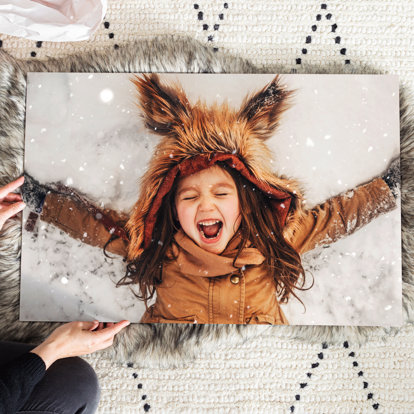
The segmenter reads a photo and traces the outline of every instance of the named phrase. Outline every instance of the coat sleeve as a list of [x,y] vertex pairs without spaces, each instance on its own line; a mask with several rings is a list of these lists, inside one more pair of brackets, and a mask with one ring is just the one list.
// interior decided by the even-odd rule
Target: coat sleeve
[[[40,217],[41,220],[52,224],[65,232],[70,236],[87,244],[98,247],[103,248],[113,235],[115,229],[123,231],[124,225],[128,217],[123,216],[112,210],[106,209],[101,211],[95,210],[91,210],[90,205],[86,203],[66,195],[62,195],[58,193],[51,192],[47,194]],[[125,257],[127,253],[127,247],[128,243],[125,239],[118,237],[107,245],[106,251]],[[113,228],[107,223],[114,223]]]
[[396,207],[396,200],[388,186],[381,178],[376,178],[370,182],[332,198],[323,203],[318,205],[311,209],[306,211],[298,218],[289,223],[285,230],[285,237],[300,254],[302,254],[319,246],[332,243],[344,236],[351,234],[381,214],[390,211]]

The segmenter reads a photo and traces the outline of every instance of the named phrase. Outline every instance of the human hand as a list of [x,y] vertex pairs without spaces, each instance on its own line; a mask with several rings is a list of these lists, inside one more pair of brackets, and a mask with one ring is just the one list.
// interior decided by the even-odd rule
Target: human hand
[[97,321],[89,322],[82,322],[78,321],[65,324],[59,327],[41,344],[31,351],[41,357],[45,363],[46,369],[58,359],[63,358],[83,355],[95,352],[95,351],[104,349],[112,345],[115,335],[131,323],[128,321],[124,320],[117,323],[108,323],[106,327]]
[[12,191],[18,188],[22,185],[24,181],[24,177],[21,177],[16,180],[0,188],[0,230],[1,230],[6,220],[12,217],[24,209],[25,205],[20,194],[17,194]]

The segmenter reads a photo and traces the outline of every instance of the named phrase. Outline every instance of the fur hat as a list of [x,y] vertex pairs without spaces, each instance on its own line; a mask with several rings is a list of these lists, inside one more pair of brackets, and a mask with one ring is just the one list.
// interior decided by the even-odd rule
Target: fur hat
[[155,133],[162,136],[147,170],[142,178],[140,196],[127,224],[130,240],[128,256],[129,260],[136,259],[150,243],[159,208],[163,197],[171,188],[177,176],[186,176],[213,165],[218,161],[222,161],[238,171],[260,189],[268,194],[280,220],[284,226],[301,208],[301,195],[296,182],[273,173],[270,165],[271,153],[265,141],[272,136],[278,125],[281,115],[288,107],[287,101],[292,93],[280,85],[280,77],[276,76],[271,82],[258,92],[245,98],[239,110],[230,109],[226,103],[209,106],[199,101],[192,106],[181,87],[177,84],[169,85],[163,84],[157,74],[135,76],[132,81],[136,85],[139,95],[139,104],[146,126]]

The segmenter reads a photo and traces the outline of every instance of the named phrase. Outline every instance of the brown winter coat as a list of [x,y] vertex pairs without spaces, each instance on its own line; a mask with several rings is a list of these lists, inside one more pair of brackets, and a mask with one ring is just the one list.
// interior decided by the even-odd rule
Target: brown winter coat
[[[265,270],[263,264],[264,258],[258,250],[250,247],[244,249],[236,262],[236,269],[232,265],[239,239],[234,237],[223,253],[218,255],[203,250],[182,232],[178,231],[174,237],[176,244],[172,246],[172,251],[178,258],[163,267],[162,283],[158,285],[156,302],[143,315],[141,322],[151,323],[158,322],[215,323],[250,323],[287,324],[288,322],[278,303],[273,279]],[[396,204],[394,197],[385,182],[378,178],[353,190],[333,198],[304,212],[297,219],[288,223],[284,230],[285,237],[300,254],[319,246],[334,242],[343,236],[350,234],[379,215],[394,208]],[[111,229],[103,225],[99,215],[93,215],[79,201],[50,192],[46,198],[41,218],[63,229],[71,236],[92,245],[103,247],[110,237]],[[107,251],[126,257],[128,247],[127,242],[119,238],[108,245]],[[103,211],[121,226],[126,218],[118,218],[115,212]]]

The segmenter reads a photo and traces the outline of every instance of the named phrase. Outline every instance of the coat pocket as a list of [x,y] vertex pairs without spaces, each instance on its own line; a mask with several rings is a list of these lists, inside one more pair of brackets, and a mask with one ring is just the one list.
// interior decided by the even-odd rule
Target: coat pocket
[[197,323],[197,320],[196,315],[192,315],[188,316],[185,316],[174,319],[168,319],[160,317],[158,322],[161,323]]
[[140,323],[197,323],[197,319],[196,315],[191,315],[174,318],[164,318],[157,309],[156,304],[152,304],[147,310],[141,318]]
[[258,315],[253,315],[247,322],[247,324],[267,324],[274,325],[275,323],[275,319],[273,316],[269,315],[260,314]]

